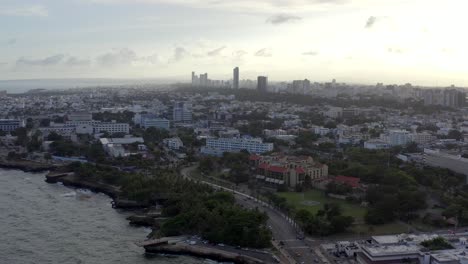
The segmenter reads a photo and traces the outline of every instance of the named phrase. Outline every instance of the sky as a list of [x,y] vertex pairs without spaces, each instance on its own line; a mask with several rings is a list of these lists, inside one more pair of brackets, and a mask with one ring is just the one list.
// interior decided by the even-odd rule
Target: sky
[[309,78],[313,81],[328,81],[332,79],[342,82],[365,83],[373,84],[377,82],[434,86],[468,86],[468,34],[466,34],[468,1],[463,0],[91,0],[0,0],[0,80],[51,78],[171,78],[188,81],[192,71],[199,73],[208,72],[211,79],[230,79],[233,67],[240,66],[241,79],[255,79],[257,75],[267,75],[270,80],[277,81]]

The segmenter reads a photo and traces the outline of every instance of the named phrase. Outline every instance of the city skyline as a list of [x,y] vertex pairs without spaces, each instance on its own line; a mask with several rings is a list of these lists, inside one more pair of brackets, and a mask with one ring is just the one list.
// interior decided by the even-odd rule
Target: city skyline
[[464,50],[468,40],[457,27],[467,22],[462,13],[467,4],[459,0],[443,1],[378,1],[302,1],[298,0],[282,1],[265,0],[257,1],[220,1],[209,3],[197,0],[185,1],[143,0],[136,1],[120,0],[78,0],[61,3],[50,0],[38,2],[29,0],[19,1],[1,1],[0,22],[6,26],[0,39],[2,54],[0,62],[0,80],[50,78],[170,78],[182,81],[188,80],[184,73],[196,69],[203,69],[217,78],[225,78],[235,65],[241,67],[244,79],[254,79],[260,75],[268,75],[271,81],[303,79],[318,81],[335,79],[355,83],[410,83],[427,86],[468,86],[467,66],[468,55]]

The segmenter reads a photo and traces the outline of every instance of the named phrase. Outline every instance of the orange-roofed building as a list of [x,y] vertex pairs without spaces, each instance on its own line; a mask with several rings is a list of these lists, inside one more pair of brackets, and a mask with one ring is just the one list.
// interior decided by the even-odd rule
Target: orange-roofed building
[[309,177],[311,181],[328,177],[328,166],[314,161],[312,157],[308,156],[286,156],[278,154],[269,156],[252,155],[249,159],[252,165],[255,169],[257,181],[258,180],[270,185],[281,185],[285,184],[290,187],[294,187],[298,185],[303,184],[307,177]]

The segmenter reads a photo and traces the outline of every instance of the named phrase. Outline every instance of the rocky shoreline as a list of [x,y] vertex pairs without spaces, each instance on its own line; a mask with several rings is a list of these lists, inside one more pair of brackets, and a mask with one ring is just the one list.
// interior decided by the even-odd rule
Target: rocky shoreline
[[41,163],[32,161],[22,160],[0,160],[0,168],[7,169],[14,169],[21,170],[25,172],[29,172],[34,173],[44,172],[56,169],[58,167],[54,165]]
[[123,199],[119,197],[121,192],[119,187],[97,182],[83,180],[76,177],[74,173],[64,173],[56,172],[51,171],[46,176],[46,182],[51,183],[57,183],[59,182],[66,186],[70,187],[88,189],[94,192],[98,192],[103,193],[107,195],[113,199],[112,204],[114,208],[125,209],[141,209],[146,208],[150,206],[149,204]]
[[[104,193],[113,199],[113,208],[128,210],[139,210],[148,208],[152,205],[118,198],[121,192],[119,187],[107,184],[83,180],[78,178],[73,172],[64,172],[60,171],[59,167],[53,165],[24,161],[0,161],[0,168],[21,170],[25,172],[42,172],[49,171],[45,178],[46,183],[61,183],[65,186],[70,187],[87,189],[96,192]],[[253,264],[268,263],[250,256],[219,249],[201,246],[195,246],[180,244],[175,244],[153,245],[149,244],[144,246],[146,253],[153,254],[162,254],[185,255],[204,258],[224,262],[231,262],[241,264]],[[157,227],[163,218],[156,214],[148,213],[135,215],[128,217],[129,223],[136,226]]]
[[144,246],[147,253],[162,254],[188,255],[203,258],[211,259],[216,261],[225,262],[232,262],[238,264],[261,264],[266,262],[259,259],[245,255],[217,249],[200,246],[195,246],[178,243],[174,244],[168,244],[148,245]]

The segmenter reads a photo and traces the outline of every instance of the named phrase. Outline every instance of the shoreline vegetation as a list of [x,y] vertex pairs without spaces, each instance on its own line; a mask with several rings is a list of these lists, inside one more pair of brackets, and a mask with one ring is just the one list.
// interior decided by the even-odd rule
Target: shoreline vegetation
[[[232,252],[226,249],[200,245],[195,246],[181,243],[166,243],[144,246],[146,253],[162,253],[180,255],[187,255],[215,260],[249,264],[254,263],[270,263],[248,255],[249,251],[242,252],[241,247],[258,248],[267,248],[271,246],[271,234],[266,225],[267,216],[256,210],[247,210],[236,205],[232,194],[223,192],[216,192],[209,186],[192,182],[181,177],[174,171],[164,170],[147,172],[144,174],[123,172],[113,167],[97,165],[74,163],[64,166],[57,166],[34,162],[16,161],[0,161],[0,168],[22,170],[26,172],[42,172],[49,171],[45,178],[46,183],[61,183],[65,186],[76,188],[82,188],[106,194],[113,199],[112,208],[135,211],[137,213],[127,218],[130,225],[151,227],[152,231],[147,239],[159,239],[167,237],[186,236],[198,236],[213,243],[235,246],[237,252]],[[270,260],[275,258],[269,253],[264,256]]]

